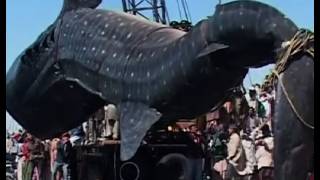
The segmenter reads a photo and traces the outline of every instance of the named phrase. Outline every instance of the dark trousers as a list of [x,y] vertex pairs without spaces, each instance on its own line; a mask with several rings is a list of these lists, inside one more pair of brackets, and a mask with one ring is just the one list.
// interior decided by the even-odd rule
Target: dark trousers
[[261,167],[263,168],[259,169],[259,180],[274,180],[274,169],[271,167]]
[[228,165],[226,175],[225,180],[241,180],[241,178],[238,174],[236,170],[233,165],[229,164]]
[[195,157],[194,159],[190,159],[191,165],[191,174],[192,180],[197,180],[202,178],[202,159],[200,158],[196,159]]

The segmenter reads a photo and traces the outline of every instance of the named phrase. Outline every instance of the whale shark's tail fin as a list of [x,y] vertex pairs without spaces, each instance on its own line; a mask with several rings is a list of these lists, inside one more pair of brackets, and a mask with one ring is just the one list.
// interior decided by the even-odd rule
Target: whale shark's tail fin
[[61,9],[60,15],[65,13],[66,12],[80,8],[91,8],[93,9],[97,7],[101,4],[102,0],[64,0],[62,10]]

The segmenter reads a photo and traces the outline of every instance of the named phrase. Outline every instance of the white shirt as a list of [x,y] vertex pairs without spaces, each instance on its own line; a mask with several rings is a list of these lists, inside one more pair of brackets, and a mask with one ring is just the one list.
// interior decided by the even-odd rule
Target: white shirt
[[116,120],[118,120],[118,114],[116,106],[112,104],[110,104],[104,107],[105,113],[105,119],[107,120],[111,119]]
[[254,166],[255,166],[257,162],[256,163],[255,150],[255,146],[253,142],[248,140],[243,139],[242,142],[242,146],[243,146],[246,157],[246,167],[244,172],[239,174],[242,174],[240,175],[252,174],[254,170]]
[[270,102],[273,98],[274,100],[274,94],[272,94],[266,93],[266,96],[263,96],[259,98],[259,101],[264,105],[266,112],[266,116],[269,117],[271,116],[271,106]]
[[274,138],[272,137],[267,137],[263,139],[266,144],[270,150],[271,151],[266,150],[264,146],[260,146],[262,145],[257,146],[256,155],[257,162],[258,166],[258,169],[261,169],[263,167],[273,167],[273,160],[272,153],[274,146]]

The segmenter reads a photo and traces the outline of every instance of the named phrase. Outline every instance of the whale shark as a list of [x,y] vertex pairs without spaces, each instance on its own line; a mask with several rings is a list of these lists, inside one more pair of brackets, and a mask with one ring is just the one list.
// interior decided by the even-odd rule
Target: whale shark
[[130,14],[95,8],[100,4],[102,0],[65,0],[61,12],[57,18],[38,38],[35,42],[19,55],[7,74],[6,83],[6,107],[8,112],[29,132],[40,138],[50,138],[77,126],[88,119],[90,115],[105,104],[113,103],[118,107],[120,115],[121,153],[121,160],[127,160],[133,157],[148,130],[160,123],[172,122],[178,119],[190,119],[203,114],[214,108],[219,107],[234,88],[240,85],[245,77],[250,67],[260,67],[274,62],[278,50],[283,42],[288,41],[298,29],[294,23],[273,7],[259,2],[246,0],[227,3],[218,5],[213,15],[200,21],[188,32],[184,32],[165,25],[158,24]]

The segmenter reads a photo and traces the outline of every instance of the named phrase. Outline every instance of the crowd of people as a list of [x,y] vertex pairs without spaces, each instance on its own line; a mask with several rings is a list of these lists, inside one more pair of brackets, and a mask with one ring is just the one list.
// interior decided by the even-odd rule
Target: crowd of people
[[[207,117],[207,126],[203,134],[205,138],[205,144],[207,148],[206,162],[210,164],[206,174],[213,176],[213,179],[241,179],[245,178],[249,179],[270,180],[274,179],[273,170],[273,157],[272,155],[274,147],[272,129],[272,117],[274,106],[275,94],[273,88],[269,86],[261,88],[260,84],[256,84],[250,89],[248,94],[246,94],[246,100],[248,107],[247,113],[241,114],[235,112],[237,108],[237,101],[233,100],[233,102],[227,101],[222,108],[208,114]],[[237,118],[233,115],[241,116],[244,118]]]
[[72,161],[76,160],[73,158],[72,146],[70,140],[70,134],[66,133],[62,134],[60,138],[56,138],[49,140],[42,141],[29,133],[22,130],[17,131],[19,132],[9,133],[7,131],[6,148],[6,159],[12,161],[16,163],[16,172],[15,172],[17,180],[58,180],[62,179],[66,180],[71,179],[72,173]]
[[[219,109],[213,112],[208,113],[205,119],[205,128],[201,131],[194,125],[187,130],[192,136],[196,143],[202,144],[206,156],[205,160],[209,168],[206,174],[211,176],[215,179],[231,179],[243,177],[257,177],[264,180],[273,179],[273,161],[272,157],[273,141],[271,121],[273,112],[273,107],[275,96],[273,89],[265,86],[262,90],[257,83],[253,88],[250,89],[246,100],[248,107],[248,114],[244,116],[238,113],[237,116],[243,116],[244,119],[235,117],[234,113],[236,109],[237,102],[228,101]],[[8,155],[15,155],[17,164],[17,180],[44,180],[48,179],[59,180],[75,179],[75,155],[73,146],[77,144],[88,144],[97,143],[98,139],[111,140],[119,140],[119,119],[116,107],[110,104],[102,108],[90,117],[88,121],[81,126],[63,134],[59,137],[49,140],[42,141],[28,133],[21,130],[14,133],[7,133],[7,146],[6,150]]]
[[6,147],[6,159],[14,164],[16,168],[15,169],[16,179],[21,180],[67,180],[76,179],[76,154],[74,146],[84,144],[91,144],[96,143],[99,138],[103,138],[109,140],[119,140],[119,129],[118,114],[115,106],[111,104],[106,106],[105,106],[92,115],[87,122],[83,123],[83,125],[64,133],[60,136],[52,139],[42,140],[23,130],[20,130],[16,132],[7,132]]

